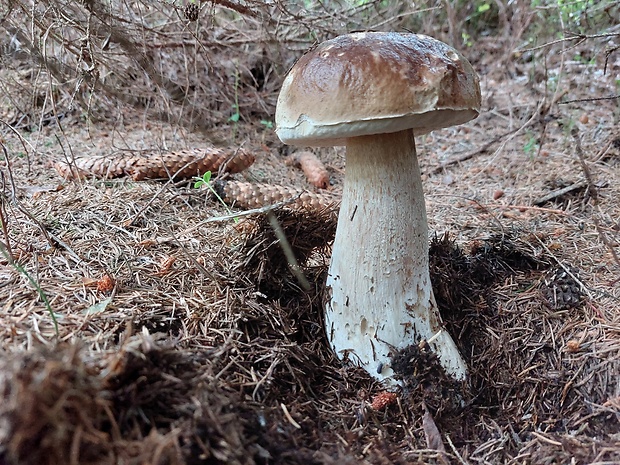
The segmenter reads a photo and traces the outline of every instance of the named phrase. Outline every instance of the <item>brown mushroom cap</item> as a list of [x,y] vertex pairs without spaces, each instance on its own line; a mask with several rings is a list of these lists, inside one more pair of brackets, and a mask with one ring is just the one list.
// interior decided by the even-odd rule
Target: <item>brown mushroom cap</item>
[[296,145],[317,146],[344,145],[348,137],[395,132],[411,128],[418,135],[427,133],[435,129],[461,124],[477,117],[480,109],[481,97],[478,77],[469,62],[453,48],[442,42],[424,35],[408,33],[365,32],[343,35],[323,43],[300,58],[284,80],[278,100],[276,112],[276,132],[283,143]]

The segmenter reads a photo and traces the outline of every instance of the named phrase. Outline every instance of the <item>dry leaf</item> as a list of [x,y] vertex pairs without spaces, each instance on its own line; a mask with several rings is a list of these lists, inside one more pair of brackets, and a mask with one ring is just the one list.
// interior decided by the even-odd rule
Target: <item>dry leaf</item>
[[432,416],[425,405],[424,407],[425,412],[424,412],[422,424],[428,449],[434,450],[440,452],[440,460],[445,463],[448,464],[447,456],[445,455],[446,451],[441,434]]

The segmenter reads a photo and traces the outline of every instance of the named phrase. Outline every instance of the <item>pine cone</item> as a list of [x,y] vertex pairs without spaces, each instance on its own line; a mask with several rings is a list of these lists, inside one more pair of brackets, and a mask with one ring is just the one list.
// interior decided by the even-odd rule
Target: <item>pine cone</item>
[[215,148],[183,150],[158,155],[142,156],[133,155],[118,157],[106,157],[78,158],[70,165],[65,162],[55,162],[54,167],[61,176],[67,179],[84,178],[90,176],[109,178],[114,178],[129,175],[136,181],[147,179],[167,178],[173,175],[175,180],[186,179],[202,175],[207,171],[218,172],[221,168],[223,172],[238,173],[251,165],[255,159],[253,154],[240,150],[232,152]]
[[249,209],[259,208],[298,197],[292,204],[291,207],[302,208],[313,210],[321,210],[336,203],[336,199],[330,195],[326,194],[319,194],[299,189],[278,185],[256,184],[234,181],[216,181],[214,185],[215,190],[224,201],[237,207]]
[[143,157],[130,174],[134,180],[165,178],[173,175],[175,180],[187,179],[201,175],[208,171],[216,173],[223,167],[223,171],[231,173],[237,173],[252,165],[255,159],[253,154],[240,150],[234,153],[214,148],[200,149],[184,150],[162,154],[161,156]]
[[550,307],[556,310],[564,310],[576,307],[582,303],[584,295],[578,282],[572,276],[579,277],[579,270],[571,267],[571,274],[567,273],[563,268],[558,268],[548,273],[544,281],[542,291]]
[[298,168],[301,168],[309,182],[313,185],[321,189],[327,189],[329,186],[329,173],[319,158],[313,153],[309,151],[301,151],[290,155],[289,163]]
[[197,3],[192,2],[187,4],[184,10],[185,17],[190,21],[197,21],[199,17],[199,13],[200,11],[199,7]]
[[61,161],[54,163],[54,167],[61,176],[66,179],[82,179],[88,177],[95,176],[108,179],[120,177],[131,173],[142,157],[131,155],[132,156],[112,157],[105,156],[84,158],[76,158],[71,164]]

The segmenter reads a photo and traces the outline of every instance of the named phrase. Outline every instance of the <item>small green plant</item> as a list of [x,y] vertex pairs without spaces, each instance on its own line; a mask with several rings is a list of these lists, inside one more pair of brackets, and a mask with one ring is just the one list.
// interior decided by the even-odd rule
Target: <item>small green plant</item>
[[462,32],[461,37],[462,35],[463,44],[467,47],[472,47],[473,45],[473,41],[471,35],[466,32]]
[[[57,319],[52,309],[47,296],[38,283],[21,264],[14,260],[9,234],[8,225],[8,221],[5,206],[6,199],[4,193],[0,193],[0,231],[4,238],[4,242],[0,239],[0,254],[6,259],[7,263],[13,267],[26,278],[37,291],[40,298],[43,302],[52,320],[54,327],[56,336],[59,337],[59,332]],[[5,160],[9,159],[8,151],[3,143],[0,143]]]
[[266,127],[264,128],[271,129],[269,130],[273,129],[274,125],[272,121],[266,120],[260,120],[260,124],[264,126]]
[[616,19],[608,12],[617,5],[617,0],[530,0],[530,6],[535,11],[540,21],[539,23],[544,25],[544,32],[550,33],[559,38],[565,37],[564,29],[567,29],[574,33],[585,33],[595,25],[599,30],[614,24],[613,20]]
[[596,63],[596,58],[594,57],[588,58],[583,56],[582,54],[578,53],[573,56],[573,60],[580,63],[588,65],[595,65]]
[[539,147],[537,138],[531,131],[527,131],[528,138],[527,142],[523,145],[523,150],[530,160],[533,160],[534,154],[538,151],[538,147]]
[[469,12],[462,21],[469,35],[474,37],[467,37],[462,36],[464,46],[470,47],[478,36],[485,31],[496,29],[498,26],[498,9],[494,2],[487,0],[477,0],[473,2],[467,2],[463,0],[458,0],[453,3],[453,7],[456,12],[465,11]]
[[233,105],[233,110],[234,112],[228,119],[229,122],[232,122],[236,123],[239,121],[240,117],[238,102]]
[[237,130],[237,123],[239,122],[240,118],[239,106],[238,95],[239,82],[240,78],[238,68],[235,72],[234,97],[234,103],[232,108],[233,112],[231,116],[228,118],[228,122],[233,122],[233,138],[232,136],[233,142],[236,138]]
[[25,277],[36,290],[41,300],[44,304],[52,320],[56,336],[58,337],[59,335],[58,321],[47,296],[35,279],[31,276],[25,268],[11,257],[9,250],[2,244],[0,242],[0,252],[5,258],[15,269],[17,271]]
[[204,173],[202,177],[196,177],[196,179],[194,183],[194,188],[197,189],[202,188],[200,187],[206,186],[211,189],[210,181],[212,175],[211,171],[208,171]]
[[[217,192],[214,188],[211,183],[212,174],[211,171],[206,171],[202,177],[197,177],[193,185],[196,190],[204,186],[209,189],[209,190],[218,200],[225,208],[228,213],[232,215],[233,213],[225,202]],[[236,224],[239,220],[239,219],[235,217],[234,220]]]
[[389,2],[386,0],[384,0],[377,2],[374,0],[354,0],[350,2],[353,6],[358,7],[366,6],[368,5],[372,5],[379,10],[387,8],[389,6]]
[[491,7],[490,3],[481,3],[477,8],[477,13],[483,13],[489,11]]
[[564,144],[570,144],[573,139],[571,133],[576,124],[576,120],[569,116],[559,119],[558,123],[562,131],[564,138]]
[[594,5],[591,0],[557,0],[557,6],[564,22],[569,28],[581,27],[581,19],[585,14],[588,8]]

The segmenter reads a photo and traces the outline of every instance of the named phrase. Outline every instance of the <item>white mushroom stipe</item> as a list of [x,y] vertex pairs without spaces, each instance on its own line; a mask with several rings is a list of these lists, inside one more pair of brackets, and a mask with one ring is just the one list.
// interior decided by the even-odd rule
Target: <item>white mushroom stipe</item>
[[481,97],[478,78],[468,61],[448,45],[424,35],[368,32],[345,35],[326,42],[301,57],[284,81],[276,110],[277,134],[284,143],[306,146],[346,145],[346,170],[341,207],[327,282],[328,297],[325,307],[326,332],[331,346],[340,358],[351,360],[365,368],[373,377],[394,383],[391,359],[395,351],[426,340],[446,371],[460,381],[467,376],[467,367],[450,335],[443,327],[430,282],[428,250],[428,230],[421,178],[416,155],[414,136],[468,121],[479,114]]
[[[466,366],[449,334],[442,330],[442,325],[432,291],[428,263],[428,231],[425,205],[412,130],[353,138],[347,141],[346,175],[338,224],[327,282],[328,299],[325,314],[328,339],[336,352],[342,357],[347,355],[380,379],[391,378],[390,356],[393,352],[424,340],[433,341],[431,346],[445,369],[457,379],[465,379]],[[376,366],[383,365],[382,373],[376,373]]]

